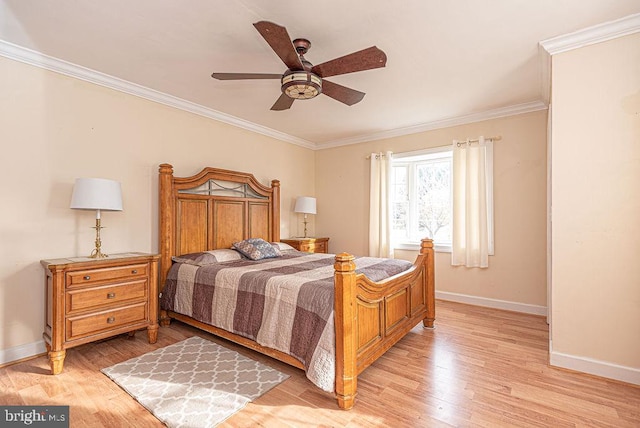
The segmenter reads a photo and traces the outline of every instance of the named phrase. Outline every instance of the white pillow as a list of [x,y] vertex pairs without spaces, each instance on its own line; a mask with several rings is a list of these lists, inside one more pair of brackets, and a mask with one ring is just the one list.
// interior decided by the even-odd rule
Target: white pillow
[[203,266],[215,263],[238,260],[240,260],[244,257],[237,251],[232,249],[217,249],[208,251],[181,255],[172,257],[173,262],[185,263],[199,266]]
[[297,251],[292,246],[286,243],[282,242],[272,242],[272,245],[277,246],[282,252],[287,251]]

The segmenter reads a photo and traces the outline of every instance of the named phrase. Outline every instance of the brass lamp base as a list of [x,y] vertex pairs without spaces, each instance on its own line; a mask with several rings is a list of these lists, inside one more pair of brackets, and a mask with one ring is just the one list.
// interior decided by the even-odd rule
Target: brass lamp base
[[92,251],[92,253],[87,257],[97,259],[106,258],[110,256],[108,255],[103,253],[97,248]]
[[303,224],[304,224],[304,238],[307,238],[307,226],[308,222],[307,219],[307,215],[305,212]]
[[98,217],[96,220],[96,226],[92,228],[96,229],[96,236],[95,245],[96,247],[88,257],[98,259],[110,257],[106,254],[102,253],[101,248],[100,230],[104,227],[101,226],[101,221]]

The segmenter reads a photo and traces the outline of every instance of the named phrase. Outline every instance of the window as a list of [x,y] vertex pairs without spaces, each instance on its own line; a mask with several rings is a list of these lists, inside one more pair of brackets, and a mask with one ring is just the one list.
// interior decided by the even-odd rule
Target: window
[[452,152],[451,147],[443,148],[394,155],[392,163],[391,193],[392,207],[392,241],[397,248],[414,248],[425,237],[431,237],[436,245],[442,250],[450,249],[451,245],[452,197],[451,173],[452,163]]
[[[437,251],[450,252],[452,243],[452,168],[453,149],[449,146],[412,152],[394,154],[392,161],[391,192],[391,237],[393,248],[406,249],[417,249],[422,238],[429,237],[433,239]],[[488,173],[488,210],[490,242],[493,242],[492,217],[492,175]],[[493,253],[492,244],[489,253]],[[488,163],[492,163],[492,159],[488,159]]]

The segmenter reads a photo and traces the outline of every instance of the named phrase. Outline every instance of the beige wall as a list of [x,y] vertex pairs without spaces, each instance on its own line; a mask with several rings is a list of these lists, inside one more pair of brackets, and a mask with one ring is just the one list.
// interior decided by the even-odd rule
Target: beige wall
[[[5,178],[0,183],[1,206],[0,215],[0,351],[40,341],[44,322],[43,273],[39,259],[84,255],[93,249],[95,213],[71,210],[69,204],[74,180],[78,177],[100,177],[118,180],[122,183],[124,212],[103,212],[103,250],[107,253],[134,251],[157,252],[157,168],[161,162],[173,163],[176,176],[191,175],[208,166],[251,172],[265,185],[275,178],[282,181],[282,236],[288,236],[298,223],[291,206],[296,195],[314,193],[314,155],[313,151],[122,93],[0,57],[0,140]],[[298,171],[309,172],[301,176]]]
[[640,84],[640,34],[636,34],[556,55],[552,59],[552,203],[553,215],[552,248],[552,335],[553,352],[633,368],[640,384]]
[[[489,270],[451,268],[448,253],[437,254],[437,290],[541,306],[546,306],[545,270],[545,149],[546,115],[543,111],[339,148],[312,151],[165,106],[0,57],[0,128],[7,180],[0,184],[1,191],[8,208],[0,212],[0,237],[3,243],[0,261],[0,351],[40,341],[43,322],[43,274],[39,259],[88,254],[93,246],[94,213],[68,209],[74,178],[85,176],[110,178],[123,182],[124,212],[103,213],[103,248],[105,252],[157,251],[157,165],[165,161],[173,164],[177,176],[194,174],[206,165],[253,172],[263,184],[276,177],[282,181],[282,237],[302,234],[301,218],[292,211],[296,195],[318,196],[318,216],[310,216],[310,234],[329,236],[331,252],[367,253],[368,191],[368,153],[387,149],[400,152],[449,144],[453,138],[502,135],[495,149],[495,199],[496,255],[491,257]],[[398,257],[414,259],[413,252],[398,252]]]
[[[490,256],[489,269],[473,269],[450,266],[450,253],[438,253],[436,259],[436,290],[546,307],[546,133],[547,111],[540,111],[515,116],[354,145],[321,150],[316,154],[316,192],[318,208],[317,234],[330,237],[330,252],[368,253],[368,232],[369,162],[366,158],[370,153],[389,150],[396,153],[447,145],[454,139],[474,138],[481,135],[488,136],[500,135],[503,139],[494,144],[495,256]],[[416,253],[398,251],[395,256],[414,260]]]

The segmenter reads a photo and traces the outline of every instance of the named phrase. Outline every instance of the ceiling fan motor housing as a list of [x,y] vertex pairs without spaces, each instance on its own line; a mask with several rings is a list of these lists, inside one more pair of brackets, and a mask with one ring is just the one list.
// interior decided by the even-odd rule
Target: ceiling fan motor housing
[[281,82],[282,86],[281,87],[282,92],[291,98],[296,99],[311,99],[322,93],[322,79],[315,74],[308,71],[294,71],[288,70],[282,77]]

